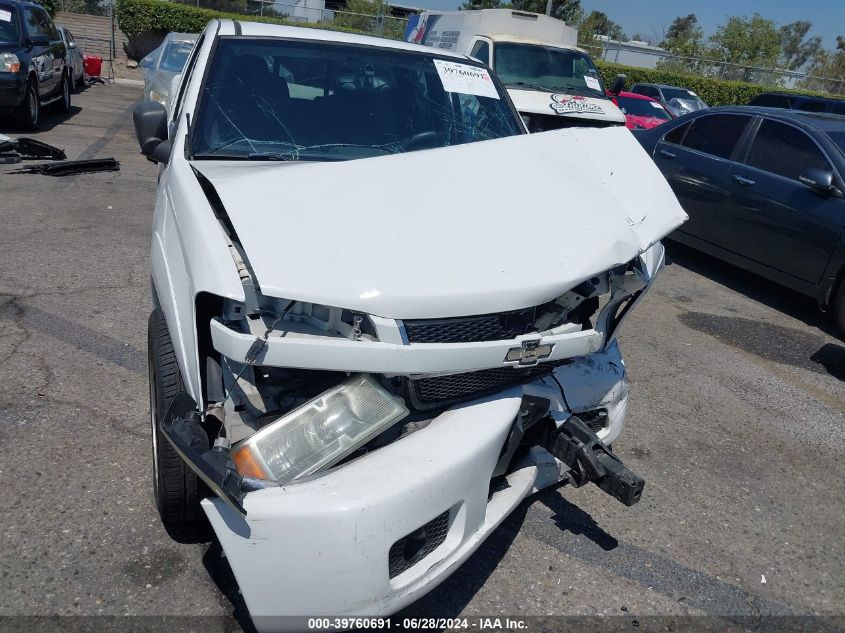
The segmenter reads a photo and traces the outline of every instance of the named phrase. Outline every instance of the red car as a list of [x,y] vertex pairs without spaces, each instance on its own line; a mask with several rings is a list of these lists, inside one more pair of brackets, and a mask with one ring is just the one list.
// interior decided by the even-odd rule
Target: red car
[[650,129],[674,118],[659,102],[649,97],[629,92],[614,93],[607,90],[606,95],[618,106],[625,116],[626,120],[626,126],[630,129]]

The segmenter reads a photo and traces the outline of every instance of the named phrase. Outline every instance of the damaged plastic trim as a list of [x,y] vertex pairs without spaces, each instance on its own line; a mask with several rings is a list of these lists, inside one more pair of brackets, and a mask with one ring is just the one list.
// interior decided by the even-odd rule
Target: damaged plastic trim
[[110,171],[119,171],[121,165],[115,158],[109,158],[67,161],[52,164],[45,163],[23,167],[18,169],[6,172],[12,174],[20,174],[24,173],[54,176],[63,176]]
[[[598,315],[595,329],[573,331],[572,324],[564,324],[544,332],[531,333],[504,340],[461,343],[406,343],[399,331],[398,322],[389,320],[387,325],[380,323],[380,335],[390,329],[390,322],[397,335],[386,337],[392,342],[349,338],[297,331],[288,321],[282,321],[270,334],[254,362],[260,365],[336,371],[367,372],[402,375],[413,374],[443,374],[473,371],[497,367],[519,365],[520,361],[514,360],[513,350],[522,346],[542,346],[547,353],[541,361],[548,362],[586,355],[600,350],[608,343],[631,306],[636,302],[650,283],[663,260],[662,246],[651,267],[642,257],[629,264],[614,268],[608,273],[610,293],[607,303]],[[213,348],[224,356],[239,363],[247,363],[257,337],[257,332],[239,332],[217,319],[212,319],[210,325]]]
[[179,392],[173,399],[160,423],[160,430],[182,459],[198,477],[204,481],[211,491],[230,505],[243,516],[247,514],[242,504],[242,491],[243,477],[238,473],[230,456],[228,445],[217,445],[210,448],[207,435],[202,427],[196,401],[187,392]]

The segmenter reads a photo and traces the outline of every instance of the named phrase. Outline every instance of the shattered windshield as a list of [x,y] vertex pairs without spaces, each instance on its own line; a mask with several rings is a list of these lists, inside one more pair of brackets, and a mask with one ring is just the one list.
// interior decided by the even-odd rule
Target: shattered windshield
[[200,97],[191,142],[193,158],[257,160],[349,160],[466,143],[522,134],[517,116],[483,65],[437,57],[436,55],[345,43],[223,37],[219,43]]
[[577,50],[530,44],[499,42],[494,47],[494,68],[497,75],[508,88],[519,88],[545,90],[551,92],[562,92],[600,98],[606,98],[598,73],[589,56]]
[[18,42],[19,38],[18,25],[14,7],[6,5],[0,5],[0,42]]
[[671,88],[663,87],[662,90],[664,97],[667,102],[673,99],[688,101],[692,101],[700,103],[700,107],[694,109],[703,109],[707,107],[705,103],[693,92],[689,90],[680,88]]

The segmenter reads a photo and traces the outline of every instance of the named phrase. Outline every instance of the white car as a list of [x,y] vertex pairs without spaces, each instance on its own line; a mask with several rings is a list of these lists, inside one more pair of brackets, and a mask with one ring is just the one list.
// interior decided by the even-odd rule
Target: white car
[[482,64],[468,57],[400,42],[324,30],[213,20],[197,41],[167,109],[150,100],[135,107],[135,127],[144,154],[160,164],[151,253],[153,302],[149,333],[151,411],[156,500],[163,521],[171,528],[195,526],[205,512],[221,543],[258,631],[305,630],[308,615],[388,616],[431,590],[457,568],[523,499],[548,485],[595,483],[630,506],[639,499],[643,483],[607,448],[622,431],[629,389],[615,334],[620,321],[647,291],[665,260],[660,240],[686,218],[666,182],[626,128],[583,128],[528,135],[502,84]]

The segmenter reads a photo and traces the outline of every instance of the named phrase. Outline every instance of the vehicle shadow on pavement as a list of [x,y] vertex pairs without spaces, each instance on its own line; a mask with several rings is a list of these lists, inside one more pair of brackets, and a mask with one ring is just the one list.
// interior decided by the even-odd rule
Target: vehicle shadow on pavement
[[203,555],[202,562],[211,579],[233,607],[232,617],[245,633],[257,633],[242,595],[230,566],[219,542],[216,537]]
[[554,513],[552,519],[557,527],[562,531],[567,531],[575,535],[581,535],[593,542],[606,552],[616,549],[619,545],[618,540],[600,527],[591,515],[566,500],[557,489],[541,491],[535,498]]
[[38,129],[34,132],[23,130],[12,123],[8,125],[4,124],[0,126],[0,133],[14,137],[27,137],[45,132],[49,132],[59,125],[68,122],[82,111],[82,107],[72,105],[67,113],[61,113],[57,112],[50,106],[44,106],[41,112],[40,119],[38,123]]
[[667,259],[671,262],[709,279],[734,291],[818,329],[831,336],[838,338],[842,336],[829,316],[820,311],[814,299],[791,290],[752,273],[673,241],[667,239]]

